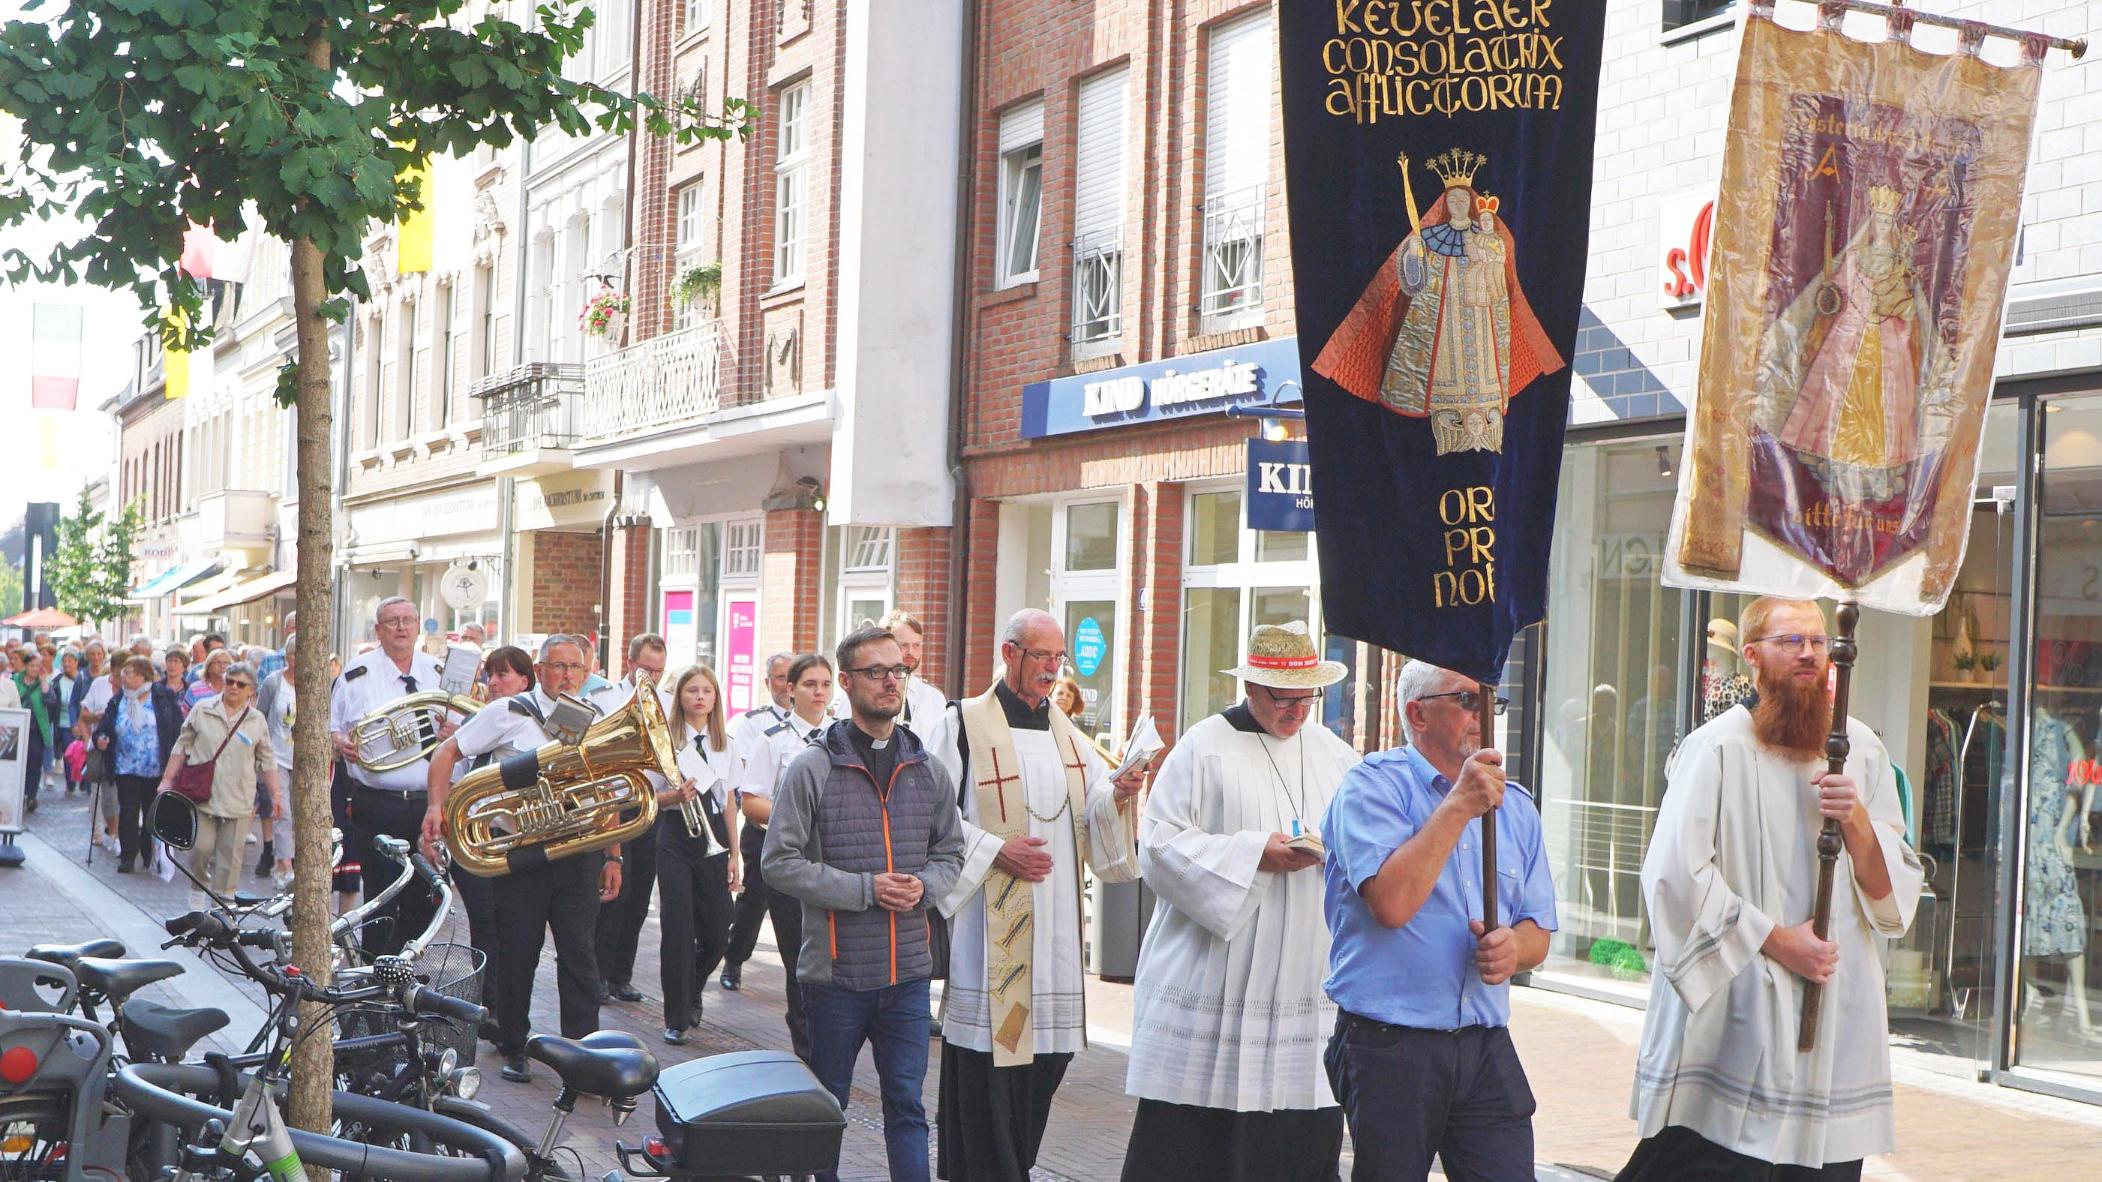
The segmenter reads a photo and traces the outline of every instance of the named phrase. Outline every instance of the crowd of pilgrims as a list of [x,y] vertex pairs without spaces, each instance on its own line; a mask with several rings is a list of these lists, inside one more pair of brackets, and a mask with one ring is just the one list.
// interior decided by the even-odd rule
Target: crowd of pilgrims
[[[1558,920],[1538,809],[1480,730],[1506,703],[1463,674],[1411,660],[1392,688],[1405,745],[1361,756],[1311,717],[1324,689],[1347,675],[1301,623],[1257,626],[1237,668],[1241,700],[1178,735],[1164,758],[1123,760],[1081,730],[1062,625],[1048,613],[1023,610],[1004,623],[997,678],[982,693],[953,702],[917,675],[926,629],[903,611],[854,630],[831,653],[774,654],[763,669],[767,701],[733,716],[712,668],[668,669],[661,637],[634,637],[619,682],[599,676],[588,640],[555,634],[530,651],[462,636],[479,654],[475,714],[448,716],[426,758],[385,772],[361,765],[350,728],[377,708],[442,683],[412,603],[390,598],[374,614],[376,643],[339,669],[330,694],[335,822],[347,836],[334,887],[344,908],[392,879],[373,839],[406,837],[435,857],[448,844],[445,798],[464,774],[549,743],[560,706],[602,717],[654,693],[669,724],[679,777],[652,776],[659,820],[628,842],[488,879],[451,871],[484,972],[504,1077],[527,1082],[532,983],[551,935],[563,1036],[591,1034],[607,1001],[645,1002],[631,977],[653,890],[661,935],[662,1040],[685,1045],[711,981],[736,991],[764,923],[783,958],[791,1045],[844,1106],[864,1045],[877,1068],[890,1178],[1023,1182],[1035,1165],[1067,1066],[1086,1045],[1083,882],[1144,880],[1156,900],[1137,964],[1126,1089],[1138,1101],[1122,1174],[1126,1181],[1331,1182],[1346,1151],[1358,1182],[1425,1179],[1435,1159],[1452,1179],[1533,1179],[1533,1095],[1509,1033],[1511,978],[1542,963]],[[1753,692],[1680,741],[1642,876],[1659,958],[1630,1106],[1641,1140],[1621,1179],[1851,1179],[1895,1143],[1878,942],[1908,927],[1921,864],[1904,840],[1887,752],[1858,722],[1844,775],[1825,770],[1827,638],[1815,604],[1762,598],[1738,621]],[[202,696],[141,653],[59,695],[97,764],[66,784],[114,779],[112,824],[128,871],[144,852],[137,812],[178,765],[255,723],[254,750],[202,808],[217,845],[197,853],[230,886],[250,815],[283,815],[293,709],[287,649],[274,664],[207,657]],[[1842,823],[1842,887],[1826,937],[1808,923],[1818,823]],[[375,952],[391,952],[430,920],[432,901],[408,891],[365,936]],[[1496,923],[1483,926],[1482,825],[1497,825]],[[1805,982],[1827,993],[1815,1050],[1795,1050]],[[255,869],[289,872],[290,826],[281,826]],[[922,1097],[935,1041],[941,1062],[933,1139]]]

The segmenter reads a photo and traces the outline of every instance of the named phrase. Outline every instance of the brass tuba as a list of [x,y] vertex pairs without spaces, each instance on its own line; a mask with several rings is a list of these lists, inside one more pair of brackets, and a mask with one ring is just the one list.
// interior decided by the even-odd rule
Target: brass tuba
[[666,719],[656,693],[638,692],[624,706],[590,725],[576,745],[554,742],[473,771],[451,787],[443,809],[452,860],[477,877],[494,877],[599,849],[640,835],[652,826],[657,814],[656,793],[645,773],[654,772],[674,781],[679,775]]
[[464,696],[438,691],[419,691],[390,702],[357,721],[348,732],[357,752],[356,762],[371,772],[384,772],[404,768],[429,757],[441,743],[436,734],[449,711],[471,716],[482,708],[482,704]]

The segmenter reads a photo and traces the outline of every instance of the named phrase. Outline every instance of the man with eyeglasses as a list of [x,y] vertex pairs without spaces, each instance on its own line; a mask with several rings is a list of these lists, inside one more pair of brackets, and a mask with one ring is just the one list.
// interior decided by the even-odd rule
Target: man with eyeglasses
[[[800,947],[781,951],[794,959],[809,1032],[809,1065],[845,1108],[861,1046],[870,1043],[880,1086],[891,1182],[924,1182],[928,1177],[928,1129],[922,1098],[929,1039],[929,981],[933,968],[930,914],[934,902],[951,888],[961,867],[963,845],[953,783],[912,731],[898,725],[909,671],[895,637],[881,627],[866,624],[843,639],[836,650],[838,679],[846,687],[852,717],[833,723],[789,764],[773,788],[774,804],[762,854],[765,877],[778,897],[793,897],[801,904]],[[821,1182],[836,1182],[837,1172],[825,1172]]]
[[[1503,756],[1480,731],[1479,707],[1490,688],[1454,671],[1411,660],[1399,675],[1396,697],[1408,746],[1371,755],[1345,776],[1322,821],[1326,846],[1325,911],[1332,942],[1326,990],[1340,1010],[1324,1057],[1329,1079],[1348,1118],[1358,1182],[1422,1180],[1436,1155],[1447,1175],[1489,1182],[1530,1182],[1534,1177],[1533,1096],[1509,1034],[1509,979],[1542,963],[1558,919],[1538,810],[1527,791],[1506,780]],[[1484,930],[1480,842],[1485,817],[1496,825],[1498,928]]]
[[[526,1055],[533,981],[550,930],[555,944],[561,1036],[579,1039],[599,1029],[600,979],[595,943],[600,907],[619,896],[624,869],[620,845],[509,872],[494,893],[495,915],[503,968],[493,984],[502,1077],[518,1083],[530,1078]],[[421,819],[419,838],[428,857],[445,838],[445,805],[456,761],[490,755],[497,761],[535,751],[553,739],[545,725],[561,696],[579,697],[589,667],[582,639],[557,633],[543,640],[535,670],[538,688],[494,704],[471,717],[433,754],[427,775],[428,809]]]
[[[1814,602],[1765,597],[1746,605],[1737,627],[1757,688],[1757,702],[1735,705],[1688,735],[1674,756],[1640,879],[1658,954],[1630,1106],[1642,1139],[1619,1177],[1626,1182],[1753,1178],[1854,1180],[1861,1177],[1864,1158],[1896,1147],[1881,949],[1908,929],[1924,880],[1922,863],[1904,841],[1904,820],[1889,754],[1874,732],[1856,720],[1844,720],[1851,747],[1843,774],[1831,774],[1823,748],[1834,721],[1828,683],[1830,643],[1821,610]],[[1811,922],[1819,865],[1814,843],[1826,818],[1840,821],[1843,839],[1827,939],[1816,937]],[[1813,1050],[1798,1052],[1803,981],[1822,986],[1824,997]]]
[[972,1182],[1025,1182],[1035,1161],[1055,1095],[1074,1053],[1085,1045],[1080,895],[1083,865],[1105,882],[1131,882],[1139,872],[1128,805],[1143,785],[1143,767],[1115,779],[1092,743],[1048,699],[1068,658],[1064,630],[1051,614],[1030,608],[1011,616],[1002,634],[1003,677],[987,693],[949,707],[931,746],[959,788],[967,860],[954,888],[938,904],[952,922],[951,957],[941,1019],[944,1033],[938,1115],[941,1177]]
[[1337,1013],[1322,991],[1331,940],[1322,919],[1322,850],[1315,827],[1337,786],[1359,757],[1327,728],[1308,724],[1324,689],[1349,675],[1346,665],[1322,659],[1305,622],[1256,627],[1242,665],[1226,671],[1245,685],[1244,700],[1183,733],[1154,778],[1139,838],[1140,866],[1157,899],[1136,968],[1127,1091],[1139,1099],[1122,1175],[1126,1182],[1329,1182],[1336,1177],[1344,1120],[1323,1070],[1320,1047]]
[[[399,864],[379,853],[374,843],[382,835],[415,842],[421,831],[426,805],[427,756],[397,768],[378,772],[360,764],[358,746],[350,734],[357,723],[372,713],[413,693],[439,690],[442,671],[438,660],[417,648],[420,620],[416,606],[404,597],[382,598],[374,613],[377,647],[349,663],[335,681],[330,702],[330,727],[349,788],[349,811],[353,821],[363,894],[371,900],[396,878]],[[370,955],[394,954],[428,924],[436,905],[427,891],[407,888],[376,913],[362,935]],[[458,724],[449,712],[435,728],[436,740],[449,739]]]

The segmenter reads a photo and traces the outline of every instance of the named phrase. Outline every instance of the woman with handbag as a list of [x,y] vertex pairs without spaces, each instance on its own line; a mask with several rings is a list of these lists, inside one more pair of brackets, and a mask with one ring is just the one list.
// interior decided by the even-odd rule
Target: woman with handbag
[[131,873],[143,849],[141,830],[144,813],[168,764],[183,722],[180,705],[174,693],[154,683],[153,665],[147,657],[133,655],[124,660],[115,675],[116,695],[95,724],[92,747],[102,753],[115,780],[118,804],[119,874]]
[[179,739],[159,783],[162,791],[179,791],[198,805],[198,832],[191,859],[192,873],[220,898],[231,898],[237,884],[247,831],[255,816],[258,780],[266,788],[276,812],[285,807],[266,719],[254,706],[257,678],[253,667],[242,662],[225,668],[217,695],[197,701],[182,725]]

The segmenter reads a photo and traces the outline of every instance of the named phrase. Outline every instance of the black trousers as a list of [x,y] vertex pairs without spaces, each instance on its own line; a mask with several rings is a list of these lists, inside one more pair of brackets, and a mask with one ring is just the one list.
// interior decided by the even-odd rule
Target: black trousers
[[1435,1155],[1451,1182],[1534,1182],[1535,1172],[1532,1118],[1536,1103],[1505,1027],[1467,1027],[1457,1031],[1424,1030],[1382,1023],[1345,1012],[1340,1015],[1325,1056],[1326,1072],[1347,1116],[1354,1152],[1353,1182],[1422,1182]]
[[[393,836],[409,842],[412,850],[419,840],[427,803],[425,792],[404,793],[385,791],[357,785],[352,794],[352,812],[357,830],[357,846],[364,897],[369,900],[383,892],[402,871],[403,863],[380,853],[373,842],[377,836]],[[369,921],[361,936],[361,944],[370,956],[397,954],[407,941],[421,934],[437,911],[434,898],[420,883],[412,881]]]
[[1029,1064],[1010,1067],[995,1066],[992,1054],[964,1049],[943,1041],[938,1096],[937,1176],[950,1182],[1027,1182],[1041,1145],[1055,1095],[1072,1060],[1072,1053],[1035,1055]]
[[500,977],[499,953],[502,943],[496,919],[495,900],[498,880],[473,875],[456,864],[450,868],[449,878],[461,907],[468,919],[470,944],[484,955],[483,980],[486,986]]
[[751,957],[763,923],[768,914],[769,891],[764,881],[760,863],[765,833],[765,828],[747,822],[741,829],[739,842],[742,868],[743,890],[737,901],[728,947],[724,956],[725,967],[732,969],[739,968]]
[[25,804],[36,801],[47,764],[47,745],[32,713],[26,736],[26,762],[23,779],[25,787],[24,796]]
[[357,785],[347,774],[345,761],[339,758],[334,761],[331,780],[330,800],[333,826],[341,833],[342,855],[332,879],[333,889],[340,894],[354,893],[360,889],[362,882],[361,856],[362,848],[352,816],[352,799]]
[[537,869],[516,872],[504,877],[501,888],[495,891],[495,916],[503,949],[502,972],[496,981],[495,1008],[499,1029],[498,1048],[505,1055],[523,1053],[529,1030],[534,977],[551,928],[555,946],[561,1035],[578,1039],[599,1029],[598,974],[594,944],[599,905],[598,894],[604,855],[595,851],[556,861]]
[[657,883],[658,826],[654,825],[638,837],[623,844],[622,886],[618,898],[601,905],[597,923],[596,954],[600,972],[605,981],[627,983],[632,975],[641,930],[648,916],[652,895]]
[[728,851],[702,858],[702,843],[686,834],[683,820],[675,812],[667,822],[678,829],[660,834],[657,857],[664,1023],[667,1028],[686,1029],[697,1021],[702,1010],[702,990],[727,950],[734,907],[728,888]]
[[116,775],[114,789],[118,795],[118,827],[121,865],[133,865],[140,856],[143,844],[141,837],[146,812],[158,788],[158,778],[150,776]]
[[1338,1165],[1345,1122],[1340,1107],[1242,1112],[1143,1099],[1138,1102],[1122,1174],[1122,1182],[1339,1182]]
[[1657,1135],[1640,1141],[1629,1161],[1617,1177],[1615,1182],[1859,1182],[1864,1162],[1856,1160],[1817,1167],[1772,1164],[1732,1151],[1682,1126],[1668,1126]]

